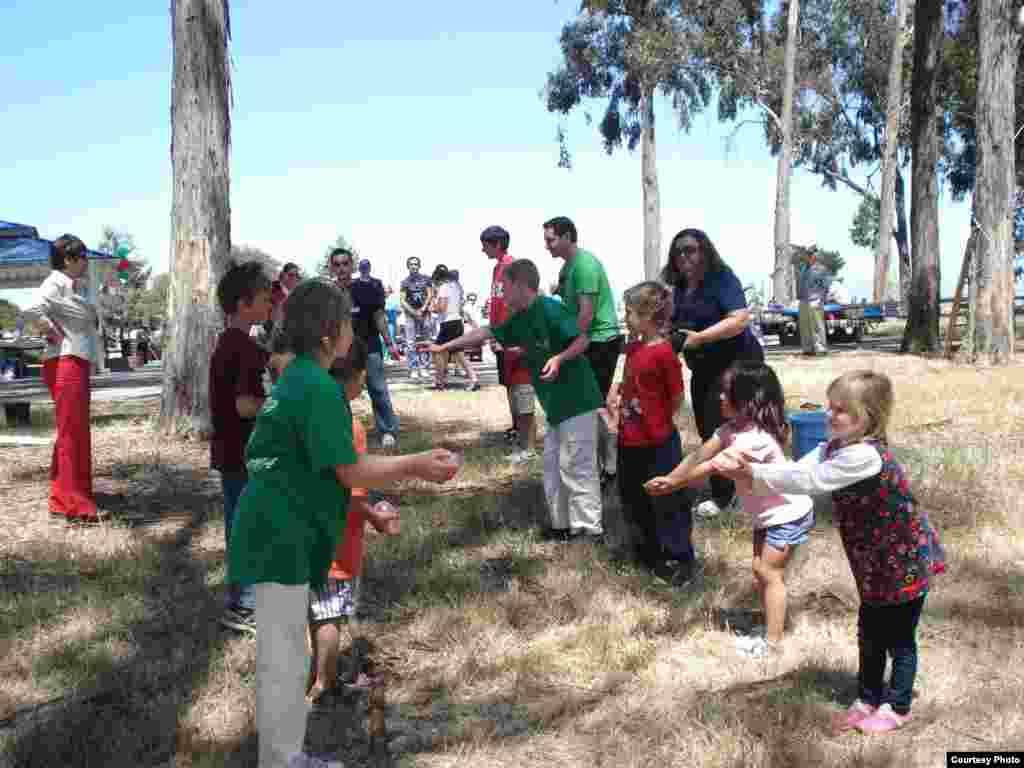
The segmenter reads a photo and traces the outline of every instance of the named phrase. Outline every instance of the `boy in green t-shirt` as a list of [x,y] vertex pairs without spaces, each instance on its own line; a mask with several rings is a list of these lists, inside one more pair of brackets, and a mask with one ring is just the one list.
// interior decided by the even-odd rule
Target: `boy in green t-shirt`
[[588,337],[580,332],[574,319],[559,301],[538,295],[540,280],[538,271],[532,260],[520,259],[507,264],[503,275],[504,299],[511,315],[506,322],[496,327],[483,326],[443,345],[427,345],[431,352],[446,352],[473,346],[494,338],[504,347],[522,347],[533,380],[534,388],[548,420],[544,449],[544,486],[551,520],[550,537],[565,540],[582,534],[597,537],[603,534],[600,486],[596,463],[597,413],[603,402],[591,366],[583,355],[589,342]]
[[254,585],[257,632],[257,727],[259,734],[259,766],[265,768],[310,763],[300,752],[305,730],[306,629],[309,588],[323,586],[344,521],[337,511],[347,509],[351,487],[381,488],[397,480],[414,477],[439,482],[452,478],[457,467],[452,454],[442,449],[391,458],[357,456],[353,444],[351,410],[328,371],[336,358],[346,355],[352,340],[351,305],[347,294],[323,280],[310,280],[299,285],[287,298],[281,334],[287,348],[296,356],[286,367],[258,415],[245,453],[249,480],[240,499],[228,554],[229,582]]

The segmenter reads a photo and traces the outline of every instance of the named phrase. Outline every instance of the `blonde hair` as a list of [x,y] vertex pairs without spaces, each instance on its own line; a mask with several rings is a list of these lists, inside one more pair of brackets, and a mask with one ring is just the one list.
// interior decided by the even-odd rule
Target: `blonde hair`
[[857,370],[846,373],[834,380],[828,387],[827,394],[830,399],[841,403],[858,419],[865,424],[861,435],[850,435],[854,439],[872,438],[887,443],[887,429],[893,406],[893,390],[891,380],[883,374],[865,370]]
[[661,283],[654,281],[646,281],[632,287],[625,291],[623,298],[625,306],[632,309],[638,314],[644,317],[650,317],[656,326],[660,328],[667,325],[672,315],[672,291]]

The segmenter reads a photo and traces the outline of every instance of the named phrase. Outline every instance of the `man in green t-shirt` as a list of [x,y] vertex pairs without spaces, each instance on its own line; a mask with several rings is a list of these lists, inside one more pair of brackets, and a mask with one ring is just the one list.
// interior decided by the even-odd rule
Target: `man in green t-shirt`
[[[558,279],[558,292],[565,306],[574,317],[581,332],[586,334],[590,340],[586,355],[594,372],[603,400],[607,399],[623,346],[623,340],[618,323],[614,299],[604,266],[592,253],[577,246],[577,229],[569,218],[559,216],[546,221],[543,226],[545,246],[553,257],[564,260]],[[610,482],[615,477],[617,461],[617,437],[607,429],[604,419],[599,419],[598,463],[603,484]]]
[[600,483],[596,465],[597,413],[604,403],[591,367],[584,354],[589,342],[563,304],[549,297],[538,297],[540,278],[536,265],[531,260],[521,259],[506,265],[502,278],[504,299],[510,314],[506,322],[498,326],[483,326],[443,345],[429,345],[431,352],[448,352],[477,345],[494,337],[504,348],[521,347],[535,390],[548,421],[544,447],[544,485],[551,523],[547,536],[564,540],[581,535],[600,537],[603,533]]

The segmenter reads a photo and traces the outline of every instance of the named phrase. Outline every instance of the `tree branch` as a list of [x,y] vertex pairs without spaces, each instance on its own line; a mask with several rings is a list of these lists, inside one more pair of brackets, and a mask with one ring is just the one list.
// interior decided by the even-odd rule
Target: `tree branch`
[[844,174],[837,173],[822,165],[820,171],[835,180],[842,183],[863,196],[868,198],[873,197],[872,191],[856,183]]

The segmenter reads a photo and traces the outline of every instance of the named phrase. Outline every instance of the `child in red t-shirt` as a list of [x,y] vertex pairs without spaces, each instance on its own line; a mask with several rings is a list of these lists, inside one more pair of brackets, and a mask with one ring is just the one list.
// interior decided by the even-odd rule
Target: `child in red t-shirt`
[[643,486],[647,481],[672,469],[682,460],[681,440],[672,420],[683,399],[683,379],[681,365],[669,341],[661,332],[672,312],[672,293],[659,283],[648,281],[630,288],[624,295],[626,324],[633,339],[626,347],[626,359],[622,382],[612,386],[607,403],[611,421],[618,431],[618,483],[625,514],[641,531],[638,553],[641,560],[660,580],[680,585],[691,579],[694,569],[694,553],[691,541],[691,493],[685,490],[663,497],[650,497]]
[[[397,535],[400,529],[398,512],[385,503],[370,505],[366,488],[352,488],[344,534],[339,542],[323,589],[310,591],[310,639],[312,655],[307,685],[307,700],[314,703],[326,692],[335,688],[337,683],[341,623],[354,617],[358,606],[359,588],[364,552],[364,529],[367,521],[378,531],[387,535]],[[364,391],[367,373],[367,347],[361,339],[354,338],[347,358],[339,358],[330,370],[349,401],[355,400]],[[353,419],[353,441],[356,453],[367,453],[367,438],[365,429],[357,419]]]

